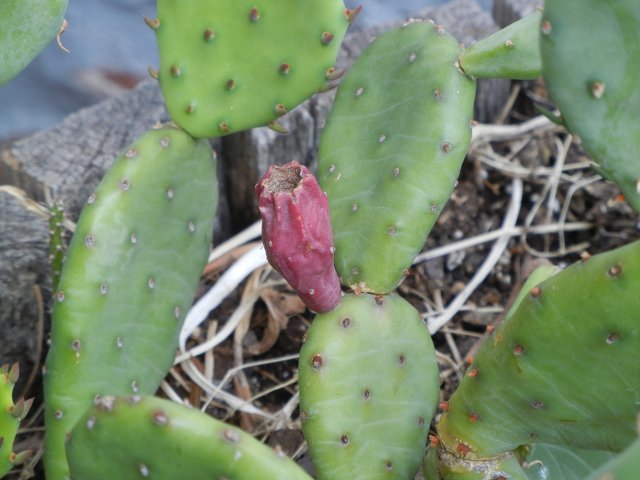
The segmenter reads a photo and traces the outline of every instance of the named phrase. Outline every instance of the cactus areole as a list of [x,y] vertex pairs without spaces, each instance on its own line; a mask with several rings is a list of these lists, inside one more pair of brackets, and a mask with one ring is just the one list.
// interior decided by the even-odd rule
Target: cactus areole
[[306,167],[295,161],[282,166],[272,165],[256,187],[263,224],[263,240],[269,262],[290,284],[309,308],[317,312],[325,312],[333,309],[340,302],[341,294],[340,283],[334,265],[334,255],[333,238],[326,195],[319,186],[315,178]]

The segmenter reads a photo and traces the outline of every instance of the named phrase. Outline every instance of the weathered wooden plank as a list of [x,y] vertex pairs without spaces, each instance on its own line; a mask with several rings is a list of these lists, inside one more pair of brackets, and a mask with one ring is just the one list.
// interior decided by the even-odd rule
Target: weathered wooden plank
[[14,143],[10,148],[0,153],[0,184],[11,184],[23,189],[36,201],[45,201],[48,192],[53,198],[62,198],[70,215],[75,217],[117,154],[143,132],[159,121],[168,121],[161,94],[154,81],[149,80],[142,83],[132,91],[120,97],[112,98],[68,116],[59,124],[50,129],[38,132]]
[[4,191],[0,191],[0,363],[19,361],[23,372],[22,381],[26,380],[29,370],[37,363],[38,341],[38,333],[39,309],[38,300],[34,287],[46,290],[48,274],[48,228],[47,219],[38,213],[32,202],[25,202]]

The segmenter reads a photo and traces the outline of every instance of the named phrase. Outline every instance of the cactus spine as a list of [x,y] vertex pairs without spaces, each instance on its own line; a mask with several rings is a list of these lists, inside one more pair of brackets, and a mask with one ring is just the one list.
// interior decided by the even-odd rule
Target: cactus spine
[[147,132],[118,157],[83,210],[70,245],[55,299],[51,345],[45,366],[46,436],[45,468],[50,479],[62,479],[68,475],[64,452],[64,440],[79,417],[99,397],[114,394],[154,393],[174,359],[179,327],[190,304],[209,251],[217,199],[214,157],[210,146],[206,140],[195,141],[180,129],[164,128]]

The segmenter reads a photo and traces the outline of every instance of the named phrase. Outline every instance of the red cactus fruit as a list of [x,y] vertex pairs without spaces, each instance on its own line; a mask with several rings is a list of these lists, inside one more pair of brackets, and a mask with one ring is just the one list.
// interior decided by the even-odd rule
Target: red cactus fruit
[[282,166],[272,165],[256,187],[263,224],[262,228],[263,240],[269,262],[289,283],[297,292],[309,309],[318,312],[327,312],[339,304],[341,296],[340,283],[334,265],[334,254],[333,237],[326,194],[322,191],[315,178],[306,167],[295,161]]

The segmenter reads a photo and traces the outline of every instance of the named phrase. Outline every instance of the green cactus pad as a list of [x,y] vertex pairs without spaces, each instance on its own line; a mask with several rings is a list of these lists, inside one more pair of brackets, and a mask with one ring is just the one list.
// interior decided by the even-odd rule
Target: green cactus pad
[[421,464],[430,423],[439,396],[439,375],[432,342],[427,330],[417,311],[398,295],[380,296],[348,294],[334,311],[317,316],[308,332],[307,340],[302,349],[299,364],[300,403],[302,424],[318,479],[412,479]]
[[449,401],[449,411],[443,415],[438,427],[439,436],[449,449],[466,458],[484,458],[510,451],[520,445],[539,442],[589,449],[620,451],[635,438],[635,422],[640,396],[640,365],[636,355],[640,348],[640,298],[637,287],[640,281],[640,241],[590,258],[559,272],[531,290],[508,320],[481,347],[460,386]]
[[169,112],[179,125],[196,137],[213,137],[267,124],[301,103],[323,86],[331,74],[339,47],[350,20],[341,0],[284,0],[274,1],[238,0],[193,0],[186,2],[158,0],[158,20],[148,22],[156,32],[160,58],[159,80]]
[[49,480],[64,479],[68,474],[64,453],[64,439],[81,414],[100,396],[154,393],[173,362],[180,326],[190,305],[210,248],[217,197],[214,156],[206,140],[196,141],[179,129],[165,128],[147,132],[118,157],[83,210],[70,245],[55,298],[50,349],[45,367],[46,431],[45,466]]
[[1,0],[0,5],[0,86],[10,80],[27,66],[56,35],[61,28],[68,0]]
[[605,464],[586,478],[584,480],[637,480],[640,472],[640,438],[624,451]]
[[545,82],[569,129],[581,138],[583,146],[598,165],[599,172],[617,183],[628,201],[636,210],[640,210],[640,158],[637,154],[640,149],[638,113],[640,109],[640,4],[637,0],[620,0],[607,2],[599,0],[547,0],[541,27],[541,49]]
[[470,140],[475,84],[454,66],[461,50],[456,40],[435,24],[415,22],[384,34],[368,47],[342,82],[322,136],[319,152],[319,181],[328,196],[336,248],[336,267],[343,283],[357,291],[386,293],[394,290],[425,243],[426,238],[453,189]]
[[535,444],[531,448],[525,459],[528,466],[525,471],[529,480],[551,480],[555,479],[568,480],[582,480],[603,464],[612,459],[617,454],[610,452],[579,449],[564,446],[544,444]]
[[27,451],[17,454],[12,451],[13,445],[21,421],[27,414],[32,404],[33,399],[27,400],[22,399],[14,404],[13,399],[13,388],[18,379],[19,369],[17,362],[11,366],[5,364],[0,367],[0,478],[10,471],[14,466],[30,456],[31,452]]
[[150,478],[156,480],[173,480],[177,479],[202,480],[220,479],[235,480],[312,480],[307,474],[282,452],[273,450],[238,428],[219,421],[201,412],[170,401],[152,397],[134,396],[126,398],[105,397],[101,399],[94,408],[87,412],[76,425],[66,446],[70,466],[71,478],[87,480]]
[[468,75],[479,78],[533,79],[542,75],[542,62],[540,52],[540,24],[542,16],[542,11],[535,11],[503,29],[476,43],[463,52],[459,59],[461,69]]
[[51,269],[52,285],[52,290],[56,291],[61,273],[62,267],[66,253],[66,243],[65,239],[66,231],[64,225],[64,210],[62,202],[55,202],[50,208],[50,219],[49,223],[50,233],[50,252],[49,261]]

